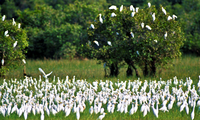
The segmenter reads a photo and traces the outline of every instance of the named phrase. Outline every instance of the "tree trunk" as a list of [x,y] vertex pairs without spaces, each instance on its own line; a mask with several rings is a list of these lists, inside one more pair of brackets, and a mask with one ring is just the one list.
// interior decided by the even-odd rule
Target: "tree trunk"
[[133,76],[133,72],[132,74],[133,71],[130,65],[129,64],[127,71],[126,70],[127,76],[127,77],[132,76]]
[[143,74],[145,77],[148,76],[148,65],[146,61],[145,62],[145,68],[144,66]]
[[110,69],[110,76],[113,77],[113,76],[117,77],[119,73],[119,69],[117,65],[118,64],[113,64],[115,63],[111,64]]
[[156,72],[156,67],[155,62],[156,64],[155,59],[156,58],[152,58],[151,65],[151,74],[149,75],[154,76],[155,76]]
[[125,59],[125,61],[128,65],[128,68],[126,72],[127,74],[127,76],[133,76],[133,72],[132,74],[133,71],[131,67],[133,67],[134,71],[135,70],[137,78],[138,77],[140,77],[137,69],[134,65],[134,62],[133,61],[129,59]]

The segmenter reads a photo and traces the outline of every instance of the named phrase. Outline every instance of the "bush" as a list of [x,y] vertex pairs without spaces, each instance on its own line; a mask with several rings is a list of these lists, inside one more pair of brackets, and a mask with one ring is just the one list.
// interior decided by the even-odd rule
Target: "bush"
[[25,59],[25,55],[26,51],[25,48],[28,47],[27,36],[26,31],[21,28],[20,28],[17,26],[21,23],[16,23],[13,18],[13,20],[1,20],[0,23],[0,58],[2,62],[4,61],[5,62],[0,64],[0,76],[5,76],[6,72],[7,72],[11,69],[15,69],[16,68],[22,64],[22,59]]

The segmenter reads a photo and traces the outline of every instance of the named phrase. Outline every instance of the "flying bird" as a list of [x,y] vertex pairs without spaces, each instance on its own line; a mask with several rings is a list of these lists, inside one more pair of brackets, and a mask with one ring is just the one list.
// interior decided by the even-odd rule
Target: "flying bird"
[[46,74],[45,73],[40,67],[39,70],[41,73],[42,73],[44,78],[47,79],[47,78],[51,73],[52,75],[52,70],[50,73]]

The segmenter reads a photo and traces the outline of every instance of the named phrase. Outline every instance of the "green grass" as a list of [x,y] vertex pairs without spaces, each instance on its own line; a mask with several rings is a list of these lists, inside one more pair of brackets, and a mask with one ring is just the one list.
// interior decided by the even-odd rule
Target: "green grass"
[[[127,66],[120,68],[120,73],[118,77],[110,78],[104,78],[104,73],[103,64],[97,64],[97,61],[93,60],[67,60],[61,59],[63,60],[27,60],[26,69],[27,74],[29,74],[34,78],[38,78],[39,74],[40,76],[41,74],[38,69],[39,67],[43,69],[46,73],[53,71],[52,75],[48,78],[51,80],[54,76],[59,77],[63,79],[68,75],[70,79],[71,78],[75,75],[77,80],[78,79],[85,79],[90,82],[91,81],[103,79],[102,80],[110,79],[108,80],[114,80],[114,81],[118,79],[123,80],[133,80],[137,79],[134,71],[134,76],[132,77],[127,78],[126,76],[126,72]],[[171,68],[164,70],[164,68],[160,74],[159,72],[160,68],[157,69],[157,76],[152,78],[153,77],[144,77],[142,76],[142,72],[139,68],[139,72],[142,80],[146,79],[147,80],[154,79],[158,80],[161,78],[164,80],[172,79],[175,75],[179,79],[184,79],[185,81],[186,77],[190,77],[194,80],[197,81],[200,74],[199,72],[200,70],[200,61],[199,57],[192,56],[188,55],[186,55],[180,58],[176,59],[173,60],[173,62],[174,66],[170,67]],[[23,78],[23,66],[15,70],[11,70],[6,76],[5,78],[8,79],[14,78],[21,79]]]
[[[54,76],[59,77],[64,80],[67,74],[71,80],[75,74],[76,79],[85,79],[90,82],[97,80],[110,80],[114,82],[118,79],[123,81],[128,80],[133,80],[137,79],[135,76],[127,78],[126,75],[126,66],[120,69],[120,75],[116,78],[104,78],[104,70],[102,64],[95,64],[98,63],[94,60],[56,60],[27,60],[26,69],[27,74],[29,74],[34,78],[38,79],[38,76],[41,74],[38,69],[40,67],[47,73],[54,71],[50,77],[50,82]],[[176,75],[179,80],[182,79],[185,81],[186,77],[190,77],[193,79],[195,86],[198,81],[198,77],[200,74],[200,61],[199,57],[186,55],[181,58],[173,60],[174,66],[169,69],[164,70],[159,74],[158,72],[157,77],[152,78],[147,76],[146,78],[142,76],[142,80],[146,79],[147,80],[159,80],[161,77],[163,81],[164,80],[172,79]],[[191,107],[188,116],[185,111],[179,112],[180,108],[176,106],[175,102],[173,109],[168,112],[163,112],[159,111],[159,118],[156,118],[153,113],[151,108],[151,112],[147,114],[144,118],[143,115],[140,111],[140,105],[138,111],[134,114],[130,116],[129,113],[126,114],[115,111],[113,114],[109,113],[105,116],[104,120],[117,120],[115,119],[124,120],[133,120],[131,119],[138,120],[144,119],[151,120],[187,120],[191,119],[190,116],[192,109]],[[52,113],[49,117],[45,112],[45,119],[54,120],[59,120],[63,119],[76,120],[76,113],[71,113],[67,118],[63,112],[61,112],[53,116]],[[6,76],[6,79],[9,80],[12,78],[23,79],[23,66],[15,70],[11,70]],[[87,104],[87,107],[81,115],[80,119],[85,120],[90,120],[97,119],[100,114],[89,115],[89,111],[90,105]],[[12,119],[20,120],[24,120],[23,115],[19,118],[16,113],[9,116],[3,117],[0,113],[0,119],[9,120],[14,120]],[[32,113],[28,115],[28,120],[31,119],[40,119],[40,115],[34,116]],[[200,111],[196,107],[195,114],[195,119],[200,118]],[[104,105],[105,113],[106,111],[106,106]],[[142,73],[140,69],[140,75]],[[2,82],[4,80],[1,80],[1,84]],[[159,108],[162,106],[160,104]]]

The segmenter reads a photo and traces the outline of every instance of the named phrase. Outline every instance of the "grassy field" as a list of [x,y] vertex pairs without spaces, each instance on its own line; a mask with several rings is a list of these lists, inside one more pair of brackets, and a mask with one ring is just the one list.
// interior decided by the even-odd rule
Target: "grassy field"
[[[120,73],[118,77],[116,78],[104,78],[104,73],[103,64],[97,64],[97,61],[93,60],[65,60],[61,59],[63,60],[27,60],[26,69],[27,74],[31,75],[34,78],[38,78],[38,76],[42,74],[40,72],[38,69],[39,67],[43,69],[46,73],[53,71],[53,72],[49,78],[51,80],[52,80],[54,76],[59,77],[63,79],[68,75],[70,79],[71,78],[76,75],[76,79],[85,79],[90,82],[90,81],[99,80],[104,80],[108,79],[114,81],[118,79],[123,80],[133,80],[137,79],[134,72],[134,76],[132,77],[127,78],[126,76],[126,72],[127,66],[125,66],[120,69]],[[141,77],[142,80],[146,79],[147,80],[154,79],[158,80],[161,78],[164,80],[172,79],[175,75],[179,79],[184,79],[185,81],[186,77],[190,77],[194,80],[197,81],[200,74],[200,58],[195,56],[185,55],[180,58],[176,59],[173,60],[173,62],[174,66],[168,69],[164,70],[163,69],[161,73],[158,73],[159,69],[159,67],[157,71],[157,76],[153,78],[147,77],[146,78],[142,76]],[[6,75],[6,79],[16,78],[19,79],[23,78],[23,66],[15,70],[12,70]],[[140,75],[142,75],[142,73],[140,69],[139,70]]]
[[[27,74],[29,74],[34,78],[38,79],[41,74],[38,69],[39,67],[43,69],[46,73],[53,71],[52,75],[49,77],[51,82],[54,76],[59,77],[64,80],[67,74],[71,80],[73,76],[76,76],[76,80],[79,79],[85,79],[90,82],[97,80],[110,80],[116,82],[118,79],[123,81],[128,80],[133,80],[137,79],[135,76],[127,78],[126,75],[126,66],[120,69],[120,73],[118,78],[104,78],[104,70],[102,64],[95,64],[98,63],[94,60],[56,60],[27,60],[26,69]],[[176,75],[178,79],[182,79],[185,81],[187,77],[191,77],[195,85],[199,81],[198,77],[200,74],[200,61],[199,57],[186,55],[181,58],[173,60],[174,65],[171,69],[164,70],[154,78],[146,77],[147,78],[142,77],[141,80],[161,80],[159,79],[165,80],[172,79]],[[187,120],[191,119],[190,114],[193,108],[190,108],[190,113],[187,115],[185,111],[179,112],[180,108],[176,106],[175,102],[173,109],[168,112],[159,112],[159,118],[155,117],[152,111],[144,117],[140,111],[140,106],[136,113],[132,115],[122,113],[118,112],[114,112],[113,114],[108,113],[104,119],[107,120],[117,120],[115,119],[124,120],[133,120],[131,119],[139,120],[143,119],[154,120],[182,120],[182,119]],[[49,117],[45,113],[45,119],[54,120],[68,119],[72,120],[76,120],[76,113],[71,113],[69,117],[65,117],[65,113],[61,112],[53,116],[52,113]],[[23,67],[19,68],[11,71],[7,74],[6,79],[9,80],[12,78],[23,79]],[[89,120],[97,119],[100,114],[95,114],[89,115],[89,107],[87,107],[81,115],[80,119]],[[24,119],[23,115],[19,118],[16,113],[9,116],[3,117],[0,113],[0,119],[9,120],[17,119],[21,120]],[[34,116],[32,113],[28,115],[28,119],[40,119],[40,115]],[[200,118],[200,111],[196,107],[195,115],[195,119]],[[106,105],[104,105],[104,109],[106,109]],[[140,69],[140,74],[142,74],[141,71]],[[88,103],[85,105],[89,106]],[[129,106],[129,110],[130,108],[132,106]]]

